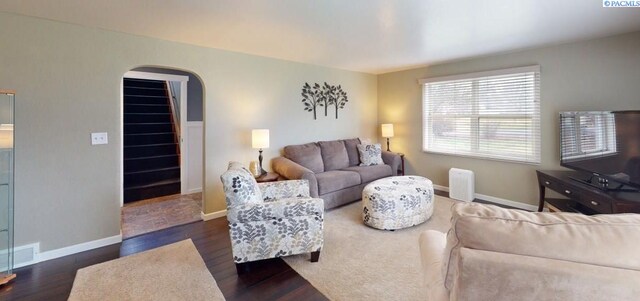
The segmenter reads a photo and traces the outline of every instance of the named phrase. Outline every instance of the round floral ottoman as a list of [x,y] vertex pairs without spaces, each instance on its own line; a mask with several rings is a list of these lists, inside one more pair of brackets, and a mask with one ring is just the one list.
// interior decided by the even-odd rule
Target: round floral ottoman
[[365,224],[374,228],[388,230],[402,229],[423,223],[430,218],[433,212],[433,188],[432,183],[429,179],[418,176],[397,176],[377,180],[367,185],[364,189],[362,194],[363,210],[363,219]]

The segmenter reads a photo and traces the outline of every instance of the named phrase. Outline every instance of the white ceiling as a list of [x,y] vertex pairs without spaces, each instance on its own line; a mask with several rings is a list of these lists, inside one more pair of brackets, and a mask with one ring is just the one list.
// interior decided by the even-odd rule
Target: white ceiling
[[0,4],[0,11],[4,11],[173,41],[331,67],[377,74],[447,61],[546,45],[593,38],[640,30],[640,8],[603,8],[602,0],[364,0],[72,0],[2,0]]

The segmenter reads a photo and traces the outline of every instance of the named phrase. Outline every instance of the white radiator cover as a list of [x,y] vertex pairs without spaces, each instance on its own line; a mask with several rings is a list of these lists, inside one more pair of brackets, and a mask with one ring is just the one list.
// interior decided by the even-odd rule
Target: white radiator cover
[[449,171],[449,197],[453,199],[470,202],[474,199],[475,190],[475,186],[474,181],[475,180],[473,171],[455,168],[451,168]]

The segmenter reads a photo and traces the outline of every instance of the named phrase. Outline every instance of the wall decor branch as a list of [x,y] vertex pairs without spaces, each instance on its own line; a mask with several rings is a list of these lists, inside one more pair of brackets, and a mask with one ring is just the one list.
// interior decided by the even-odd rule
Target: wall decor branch
[[306,81],[303,86],[301,94],[303,98],[302,101],[305,106],[304,110],[309,112],[313,112],[314,120],[317,119],[316,110],[318,105],[321,105],[322,97],[322,90],[320,89],[320,85],[316,83],[312,88]]
[[333,103],[335,107],[335,118],[338,119],[338,111],[339,109],[343,109],[347,102],[348,102],[347,93],[343,91],[341,86],[339,84],[336,90],[335,95],[336,95],[335,99]]
[[343,109],[348,101],[347,94],[342,88],[341,85],[333,86],[325,82],[322,86],[315,82],[313,86],[305,82],[302,88],[302,101],[304,104],[304,111],[313,112],[315,121],[317,118],[317,107],[324,107],[324,116],[328,116],[328,111],[330,106],[333,106],[335,110],[335,118],[338,119],[338,115],[339,109]]

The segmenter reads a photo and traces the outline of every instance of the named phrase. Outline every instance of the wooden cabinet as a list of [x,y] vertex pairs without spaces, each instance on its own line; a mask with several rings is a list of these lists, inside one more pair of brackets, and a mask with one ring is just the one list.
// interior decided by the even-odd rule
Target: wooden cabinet
[[[612,190],[606,191],[599,189],[579,180],[588,179],[589,175],[574,171],[537,171],[537,175],[540,195],[538,211],[542,211],[546,204],[561,211],[576,212],[587,214],[630,213],[640,213],[640,192],[624,192]],[[546,197],[546,189],[550,189],[559,193],[566,198],[550,198]]]

